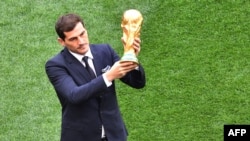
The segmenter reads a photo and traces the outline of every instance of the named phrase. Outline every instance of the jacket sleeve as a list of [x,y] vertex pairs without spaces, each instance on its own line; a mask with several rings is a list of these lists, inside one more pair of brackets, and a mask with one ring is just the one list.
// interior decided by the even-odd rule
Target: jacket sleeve
[[134,88],[135,88],[139,89],[144,87],[146,84],[146,79],[144,70],[142,66],[140,65],[139,64],[139,68],[138,70],[134,70],[130,72],[122,78],[120,80],[126,84]]
[[55,60],[50,60],[46,63],[45,68],[47,75],[55,90],[60,99],[75,104],[83,102],[89,99],[90,98],[99,96],[99,94],[107,89],[102,76],[99,76],[95,79],[89,82],[85,82],[84,84],[80,85],[76,83],[69,71],[63,63],[54,59]]
[[[144,87],[146,83],[145,74],[144,70],[142,66],[142,65],[139,64],[139,68],[138,70],[134,70],[130,72],[120,79],[122,82],[134,88],[135,88],[139,89]],[[120,60],[120,58],[113,49],[109,46],[110,51],[113,57],[113,63]]]

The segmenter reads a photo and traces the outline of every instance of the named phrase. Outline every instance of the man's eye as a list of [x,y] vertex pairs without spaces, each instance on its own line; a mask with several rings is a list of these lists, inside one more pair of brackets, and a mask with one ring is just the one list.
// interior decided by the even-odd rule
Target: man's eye
[[71,38],[70,41],[72,41],[76,40],[76,38]]

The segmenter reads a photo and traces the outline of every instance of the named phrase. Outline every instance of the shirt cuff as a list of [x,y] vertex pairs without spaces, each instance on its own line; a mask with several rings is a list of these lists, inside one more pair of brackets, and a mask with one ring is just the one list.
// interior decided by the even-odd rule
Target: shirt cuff
[[139,67],[138,65],[135,69],[135,70],[139,71]]
[[105,83],[107,87],[111,86],[112,84],[112,82],[108,80],[105,74],[102,75]]

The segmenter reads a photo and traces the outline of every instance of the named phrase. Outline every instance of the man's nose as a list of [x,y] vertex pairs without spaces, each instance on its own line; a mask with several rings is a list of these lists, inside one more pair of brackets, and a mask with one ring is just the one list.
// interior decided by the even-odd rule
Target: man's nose
[[82,37],[78,37],[78,42],[79,44],[83,44],[84,43],[84,39]]

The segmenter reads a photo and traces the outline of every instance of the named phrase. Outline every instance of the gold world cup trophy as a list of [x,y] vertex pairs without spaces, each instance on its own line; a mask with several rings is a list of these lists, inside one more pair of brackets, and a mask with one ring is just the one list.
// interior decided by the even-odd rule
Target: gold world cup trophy
[[123,31],[123,38],[125,42],[124,47],[124,53],[121,59],[121,61],[130,61],[134,62],[138,64],[139,63],[135,53],[135,51],[133,47],[133,42],[135,38],[140,37],[140,32],[143,19],[142,15],[138,10],[134,9],[128,9],[130,10],[126,10],[123,15],[122,20],[121,26]]

